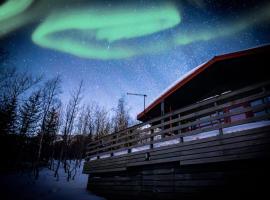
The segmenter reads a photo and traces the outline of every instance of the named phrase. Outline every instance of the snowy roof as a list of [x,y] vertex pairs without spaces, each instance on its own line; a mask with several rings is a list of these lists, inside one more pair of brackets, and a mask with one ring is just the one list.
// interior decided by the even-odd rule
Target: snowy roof
[[184,74],[165,89],[158,95],[157,96],[153,101],[154,102],[160,98],[162,96],[168,91],[174,87],[176,85],[192,74],[196,71],[201,67],[207,63],[205,61],[204,63],[192,69],[186,73]]
[[236,52],[226,54],[213,57],[213,58],[206,62],[194,68],[182,76],[177,80],[174,82],[167,88],[163,91],[161,93],[145,110],[137,115],[137,119],[140,120],[144,117],[146,113],[147,113],[169,96],[181,87],[188,82],[207,68],[217,62],[220,61],[243,56],[253,54],[258,51],[262,51],[262,49],[267,48],[269,48],[269,44],[264,46],[259,46],[254,48]]

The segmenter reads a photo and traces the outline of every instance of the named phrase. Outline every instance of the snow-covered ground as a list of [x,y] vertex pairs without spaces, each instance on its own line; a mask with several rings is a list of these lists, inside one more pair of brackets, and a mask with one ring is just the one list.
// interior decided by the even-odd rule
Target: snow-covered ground
[[19,174],[21,173],[4,174],[0,174],[0,189],[1,193],[0,200],[9,200],[13,199],[20,200],[62,200],[60,199],[69,200],[102,200],[103,198],[96,196],[88,191],[86,190],[87,182],[87,175],[81,174],[82,168],[80,168],[75,179],[68,182],[66,180],[66,175],[61,168],[60,173],[59,172],[60,177],[58,182],[53,176],[53,171],[46,169],[41,170],[39,179],[35,180],[29,173]]

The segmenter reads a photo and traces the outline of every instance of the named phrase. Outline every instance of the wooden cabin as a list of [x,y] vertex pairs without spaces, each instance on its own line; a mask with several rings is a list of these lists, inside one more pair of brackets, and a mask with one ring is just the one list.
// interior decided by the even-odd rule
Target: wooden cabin
[[199,66],[181,78],[164,92],[143,111],[137,117],[142,123],[126,129],[122,131],[105,136],[88,144],[88,150],[83,172],[89,175],[87,188],[92,192],[109,199],[145,199],[149,198],[164,199],[177,199],[187,197],[201,197],[218,195],[231,197],[236,194],[243,195],[257,195],[267,194],[268,185],[264,182],[270,180],[269,166],[270,147],[270,76],[268,68],[270,68],[270,45],[260,47],[218,56]]

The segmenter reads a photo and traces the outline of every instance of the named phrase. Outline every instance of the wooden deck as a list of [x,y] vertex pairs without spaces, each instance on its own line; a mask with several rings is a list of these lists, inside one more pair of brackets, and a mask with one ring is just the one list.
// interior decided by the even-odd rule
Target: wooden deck
[[[209,190],[217,191],[224,189],[224,185],[234,185],[235,180],[240,180],[242,186],[248,184],[253,185],[257,177],[266,177],[266,168],[270,155],[270,82],[264,82],[210,98],[144,123],[134,126],[123,131],[100,138],[89,144],[89,149],[84,167],[84,173],[89,174],[88,188],[97,193],[109,197],[129,194],[149,196],[156,194],[161,198],[163,194],[172,198],[176,198],[178,194],[200,194]],[[249,176],[248,180],[243,182],[245,176]],[[251,172],[259,176],[250,176]],[[259,167],[262,171],[258,172]]]

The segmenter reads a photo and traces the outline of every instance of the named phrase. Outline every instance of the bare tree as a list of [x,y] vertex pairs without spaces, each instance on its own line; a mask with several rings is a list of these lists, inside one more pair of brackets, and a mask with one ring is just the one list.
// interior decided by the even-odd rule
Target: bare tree
[[97,110],[99,106],[95,103],[92,103],[86,107],[85,115],[84,120],[83,134],[86,134],[87,136],[87,140],[90,141],[91,141],[96,133],[95,134],[96,126],[96,119],[95,113],[96,115],[96,110]]
[[98,106],[97,106],[95,110],[95,129],[95,137],[99,138],[110,133],[111,124],[110,123],[109,115],[108,110],[107,112],[105,108]]
[[117,132],[122,130],[126,128],[130,125],[130,120],[131,118],[128,111],[124,97],[122,97],[118,100],[118,104],[115,110],[115,114],[112,119],[113,126],[114,132]]
[[63,163],[65,172],[69,174],[68,175],[67,180],[69,181],[71,177],[70,172],[70,166],[67,162],[68,157],[68,148],[70,143],[72,131],[73,131],[74,127],[75,120],[78,114],[79,110],[79,105],[82,98],[81,95],[82,91],[83,81],[81,81],[78,88],[71,94],[71,98],[68,103],[66,109],[64,117],[63,134],[63,138],[61,151],[60,155],[55,172],[55,176],[58,177],[58,171],[60,166],[61,160]]
[[[77,173],[77,168],[80,168],[83,159],[85,155],[86,146],[89,141],[92,140],[93,136],[95,133],[95,127],[96,129],[95,122],[97,121],[102,122],[101,115],[97,115],[99,116],[97,117],[101,119],[96,120],[95,116],[96,112],[99,107],[96,103],[92,103],[89,105],[84,105],[81,109],[81,113],[80,111],[75,132],[77,134],[74,141],[73,142],[73,147],[72,149],[73,155],[75,159],[75,163],[71,171],[73,173],[72,178],[73,179],[74,179]],[[100,125],[100,126],[99,130],[105,129],[101,127],[104,125]],[[101,124],[103,123],[98,123]],[[104,130],[102,131],[105,132]]]
[[39,171],[38,167],[40,160],[42,151],[44,136],[46,133],[46,120],[51,109],[58,103],[59,103],[58,98],[59,93],[60,95],[60,82],[61,84],[60,76],[58,76],[50,80],[45,83],[43,88],[42,89],[42,109],[43,111],[42,116],[40,129],[39,136],[39,141],[37,155],[36,161],[34,165],[34,174],[37,179],[39,175]]

